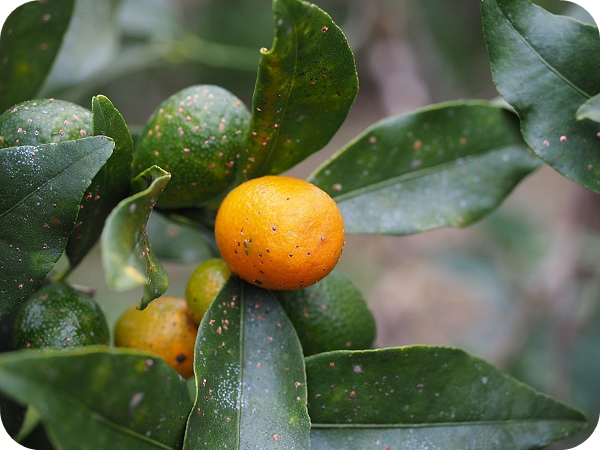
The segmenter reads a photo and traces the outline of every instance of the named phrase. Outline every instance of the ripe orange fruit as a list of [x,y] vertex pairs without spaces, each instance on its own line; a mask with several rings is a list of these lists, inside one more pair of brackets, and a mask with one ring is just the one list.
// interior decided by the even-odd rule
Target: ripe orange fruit
[[342,215],[333,199],[315,185],[299,179],[285,176],[265,176],[244,182],[228,193],[219,208],[215,224],[216,242],[223,259],[233,272],[248,282],[267,289],[292,290],[303,288],[316,283],[330,273],[340,259],[345,239]]
[[203,316],[215,297],[225,284],[231,275],[231,271],[222,259],[218,258],[212,258],[206,260],[196,267],[190,276],[186,284],[185,297],[188,307],[188,311],[191,317],[198,326]]
[[194,349],[198,328],[189,316],[186,301],[180,298],[165,296],[154,300],[143,310],[138,310],[137,305],[133,305],[122,314],[117,321],[114,330],[114,340],[115,346],[133,348],[158,354],[162,358],[184,378],[190,378],[193,374]]

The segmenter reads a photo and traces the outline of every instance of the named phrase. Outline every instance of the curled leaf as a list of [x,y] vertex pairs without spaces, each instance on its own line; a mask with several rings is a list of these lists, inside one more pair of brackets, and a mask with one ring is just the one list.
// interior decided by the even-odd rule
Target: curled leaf
[[155,205],[158,197],[170,179],[170,174],[157,167],[153,166],[140,174],[132,181],[134,189],[137,193],[121,201],[108,217],[101,239],[102,260],[107,283],[111,288],[120,291],[128,290],[140,286],[144,286],[144,293],[140,307],[143,309],[152,300],[163,295],[168,286],[168,275],[150,247],[146,230],[146,224]]

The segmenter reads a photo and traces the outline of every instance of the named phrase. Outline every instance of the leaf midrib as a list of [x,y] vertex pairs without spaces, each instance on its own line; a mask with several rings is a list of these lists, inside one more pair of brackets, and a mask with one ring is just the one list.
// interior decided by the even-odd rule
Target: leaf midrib
[[548,422],[553,423],[553,422],[565,424],[566,423],[581,424],[585,422],[570,418],[571,419],[546,418],[540,417],[538,418],[513,418],[471,422],[447,422],[425,423],[414,423],[408,424],[404,423],[394,424],[380,424],[376,423],[366,424],[352,424],[344,423],[340,424],[328,423],[312,423],[310,428],[327,429],[401,429],[426,428],[455,427],[473,427],[504,426],[525,423]]
[[[577,86],[565,77],[540,54],[531,44],[526,38],[514,25],[508,16],[510,15],[499,5],[498,6],[501,11],[503,16],[510,27],[524,44],[545,66],[568,86],[586,99],[588,99],[592,97]],[[540,7],[534,4],[531,5],[535,8],[541,9],[545,12],[547,12]]]
[[333,196],[334,200],[339,203],[355,197],[365,195],[392,186],[428,176],[451,168],[453,169],[472,164],[476,162],[475,160],[497,153],[511,150],[519,148],[518,144],[515,143],[511,144],[506,144],[506,146],[487,149],[452,160],[432,165],[425,168],[409,172],[349,191],[343,194]]
[[[44,398],[49,397],[53,397],[57,398],[59,402],[68,404],[78,411],[82,411],[84,415],[89,421],[102,422],[108,428],[116,430],[121,434],[128,435],[140,440],[145,441],[159,448],[164,449],[172,450],[170,447],[158,441],[149,438],[129,428],[117,424],[107,418],[102,414],[91,409],[72,395],[62,389],[55,387],[48,389],[48,386],[39,382],[39,380],[30,378],[26,376],[19,377],[15,377],[11,372],[4,370],[4,376],[10,378],[18,378],[17,382],[23,382],[23,380],[28,380],[28,382],[37,386],[37,388],[45,392]],[[46,419],[43,415],[41,420],[46,421]],[[41,408],[35,408],[39,411]],[[34,408],[37,405],[33,404]]]
[[[297,79],[298,55],[298,46],[297,23],[294,17],[285,3],[281,1],[279,3],[281,8],[284,9],[288,17],[292,23],[293,37],[293,51],[294,55],[293,74],[290,86],[294,86]],[[275,149],[279,148],[278,144],[282,134],[279,128],[278,128],[271,132],[271,137],[274,139],[269,139],[269,150],[266,156],[262,162],[260,170],[256,173],[263,173],[270,168],[270,164],[275,153]],[[281,109],[281,124],[285,123],[286,112],[288,111],[288,106],[292,93],[292,88],[286,90],[286,94],[284,105]],[[276,39],[273,46],[272,52],[277,51],[277,40],[279,40],[279,30],[276,30]],[[273,56],[267,54],[266,57]]]

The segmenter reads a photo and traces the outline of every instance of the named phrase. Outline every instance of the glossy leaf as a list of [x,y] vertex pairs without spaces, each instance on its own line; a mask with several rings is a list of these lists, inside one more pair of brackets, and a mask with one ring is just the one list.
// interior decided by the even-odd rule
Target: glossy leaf
[[540,160],[523,144],[516,117],[506,110],[479,101],[441,103],[415,112],[384,119],[373,125],[348,144],[309,177],[309,181],[326,191],[335,199],[343,214],[347,233],[405,235],[443,227],[463,227],[477,220],[495,209],[520,180],[540,165]]
[[32,1],[20,6],[10,14],[3,26],[0,38],[0,112],[17,103],[35,97],[45,80],[53,64],[55,58],[61,46],[64,35],[69,25],[74,6],[74,0],[50,0],[48,1]]
[[77,224],[67,244],[66,252],[72,269],[76,266],[96,243],[100,237],[106,219],[114,207],[129,194],[131,178],[131,167],[133,148],[133,142],[127,126],[122,116],[109,99],[103,96],[95,96],[92,100],[92,119],[93,135],[102,135],[110,137],[115,143],[115,148],[112,155],[93,180],[82,200],[81,209],[77,218]]
[[40,416],[50,439],[56,448],[69,449],[129,448],[142,449],[166,449],[181,448],[186,418],[190,411],[191,403],[185,381],[160,358],[132,350],[93,346],[69,350],[37,350],[29,349],[0,355],[0,392],[21,403],[33,406]]
[[128,290],[140,286],[144,286],[144,292],[139,309],[144,309],[149,302],[165,293],[169,282],[167,273],[149,245],[146,230],[146,224],[155,205],[157,198],[170,180],[170,174],[154,165],[140,174],[133,181],[133,190],[137,193],[121,201],[108,217],[101,238],[102,261],[107,283],[109,287],[118,291]]
[[92,179],[112,153],[114,143],[105,137],[94,137],[48,145],[14,147],[0,150],[0,184],[2,191],[0,202],[0,317],[4,316],[31,294],[52,269],[62,254],[75,224],[81,199]]
[[343,33],[327,14],[316,6],[300,0],[273,0],[275,36],[271,50],[262,49],[253,99],[252,116],[246,154],[242,154],[238,166],[242,179],[283,172],[326,145],[344,121],[357,94],[358,82],[354,57]]
[[578,120],[583,120],[587,119],[592,120],[596,122],[600,122],[600,93],[585,102],[584,104],[579,107],[577,111],[576,116]]
[[169,219],[159,213],[156,213],[151,215],[146,227],[151,245],[156,255],[162,260],[167,260],[179,263],[199,263],[215,255],[212,250],[205,237],[198,231],[191,226],[186,224],[181,224],[175,221]]
[[195,353],[195,374],[197,397],[188,421],[184,449],[246,448],[279,449],[310,448],[309,432],[310,424],[306,408],[306,381],[301,347],[293,328],[279,304],[270,292],[253,286],[233,276],[213,302],[201,322]]
[[439,347],[414,346],[367,351],[342,351],[320,354],[306,358],[307,381],[309,392],[309,412],[312,422],[311,437],[314,449],[338,449],[390,448],[421,449],[424,442],[431,448],[537,449],[578,432],[586,426],[587,420],[582,413],[536,391],[502,372],[483,360],[473,357],[458,349]]
[[547,163],[564,176],[595,192],[600,193],[600,144],[598,123],[587,120],[581,121],[576,118],[578,108],[585,102],[600,92],[600,36],[597,28],[566,17],[556,16],[525,0],[482,0],[483,27],[491,62],[493,78],[499,92],[520,116],[523,136],[530,147]]

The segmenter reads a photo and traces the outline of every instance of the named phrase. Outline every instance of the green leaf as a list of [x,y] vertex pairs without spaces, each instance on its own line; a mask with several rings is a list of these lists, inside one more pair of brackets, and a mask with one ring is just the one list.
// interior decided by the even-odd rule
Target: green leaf
[[74,7],[74,0],[31,1],[20,6],[10,14],[3,26],[0,38],[0,112],[17,103],[35,97],[45,80],[51,68],[62,43],[63,37],[68,27]]
[[165,293],[169,283],[168,275],[148,243],[148,237],[145,228],[158,196],[164,189],[171,176],[156,165],[139,174],[132,182],[134,189],[137,193],[121,201],[108,217],[101,238],[102,261],[107,284],[111,288],[118,291],[124,291],[140,286],[144,286],[144,291],[140,306],[141,310],[145,308],[149,302]]
[[581,120],[588,119],[596,122],[600,122],[600,94],[593,97],[580,106],[576,112],[576,119]]
[[314,449],[349,449],[382,448],[419,449],[426,442],[429,448],[537,449],[582,430],[587,425],[587,419],[582,413],[532,389],[489,364],[458,349],[439,347],[414,346],[367,351],[341,351],[319,354],[306,358],[307,381],[309,392],[309,412],[312,422],[311,437]]
[[341,30],[326,13],[313,4],[297,0],[273,0],[275,34],[272,50],[262,49],[253,99],[252,116],[246,154],[241,155],[238,165],[241,179],[283,172],[326,145],[344,121],[358,92],[358,81],[353,54]]
[[109,348],[102,346],[92,346],[70,350],[37,350],[29,349],[0,355],[0,391],[19,402],[33,406],[40,415],[50,439],[56,448],[69,449],[129,448],[142,449],[158,449],[181,448],[185,424],[185,417],[189,414],[191,403],[185,381],[160,358],[132,350]]
[[12,147],[0,150],[0,185],[3,191],[0,200],[0,317],[5,316],[33,292],[54,266],[63,252],[75,224],[81,198],[94,176],[111,155],[114,143],[105,137],[94,137],[48,145]]
[[447,226],[463,227],[477,220],[495,209],[518,182],[541,164],[539,159],[528,150],[521,137],[516,117],[506,110],[478,101],[440,103],[415,112],[387,118],[371,126],[348,144],[309,177],[310,181],[329,193],[336,201],[344,217],[346,232],[353,234],[380,234],[405,235]]
[[310,449],[309,431],[310,424],[306,408],[306,381],[301,347],[292,325],[271,292],[249,285],[233,275],[212,304],[202,320],[195,349],[195,375],[197,398],[189,418],[184,447],[188,449],[254,448],[271,449]]
[[130,189],[133,142],[127,126],[121,115],[108,98],[101,96],[95,96],[92,100],[92,118],[93,136],[102,135],[110,137],[115,143],[115,148],[112,155],[93,180],[82,200],[81,209],[77,218],[77,224],[67,244],[66,253],[69,259],[71,269],[75,267],[96,243],[101,235],[105,220],[118,203],[128,195]]
[[600,36],[597,28],[566,17],[556,16],[525,0],[483,0],[482,5],[483,27],[490,57],[493,78],[499,92],[520,116],[523,136],[530,147],[547,163],[564,176],[595,192],[600,193],[600,143],[598,122],[576,120],[577,109],[585,102],[600,92]]
[[191,226],[187,224],[183,224],[169,219],[157,211],[156,213],[151,215],[146,228],[152,248],[157,256],[162,260],[168,260],[172,262],[188,264],[193,263],[199,263],[219,253],[213,253],[211,247],[202,233]]

